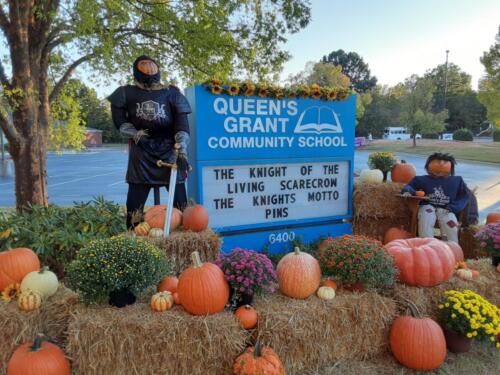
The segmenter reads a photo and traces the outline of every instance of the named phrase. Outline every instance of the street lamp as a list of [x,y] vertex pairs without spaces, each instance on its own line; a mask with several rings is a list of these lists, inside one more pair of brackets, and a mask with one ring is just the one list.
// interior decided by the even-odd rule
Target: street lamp
[[448,78],[447,80],[448,62],[448,58],[449,50],[446,50],[446,54],[445,71],[445,77],[444,94],[444,99],[443,110],[446,109],[446,104],[447,90]]

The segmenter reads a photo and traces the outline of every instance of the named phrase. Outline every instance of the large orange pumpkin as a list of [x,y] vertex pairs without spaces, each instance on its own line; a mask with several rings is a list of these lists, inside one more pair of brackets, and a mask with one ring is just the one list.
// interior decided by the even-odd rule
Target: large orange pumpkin
[[63,351],[57,346],[51,343],[44,341],[40,334],[33,342],[26,343],[17,348],[10,359],[7,368],[7,375],[71,375],[70,364]]
[[402,316],[396,319],[391,326],[390,337],[390,344],[391,350],[396,359],[403,365],[412,369],[426,371],[435,369],[441,366],[445,359],[446,355],[446,341],[441,327],[433,320],[429,318],[422,318],[419,314],[414,305],[410,304],[413,316]]
[[166,276],[160,283],[157,288],[157,292],[168,291],[172,293],[172,294],[177,292],[178,284],[179,281],[177,277],[173,276]]
[[153,61],[149,60],[140,60],[137,64],[137,69],[141,72],[148,75],[153,75],[157,74],[159,70],[158,67]]
[[258,318],[258,314],[256,310],[252,306],[248,305],[243,305],[245,306],[241,306],[235,311],[235,315],[238,319],[241,326],[245,329],[253,329],[257,324]]
[[321,281],[321,271],[319,263],[312,255],[301,251],[297,246],[294,251],[284,256],[279,262],[277,266],[277,274],[281,292],[287,296],[300,299],[304,299],[315,293],[319,286]]
[[225,279],[223,272],[217,265],[210,263],[202,263],[198,252],[194,251],[192,254],[193,265],[182,272],[180,276],[177,291],[181,304],[186,311],[194,315],[207,315],[216,313],[223,310],[229,298],[229,286]]
[[30,249],[26,248],[16,248],[4,252],[0,252],[0,291],[2,291],[11,284],[20,283],[27,274],[31,272],[40,270],[40,262],[37,255]]
[[233,366],[233,374],[238,375],[252,374],[273,375],[285,375],[284,367],[278,355],[269,347],[262,347],[258,341],[255,346],[247,348],[245,352],[238,357],[236,359]]
[[408,232],[402,229],[395,227],[391,227],[386,231],[384,235],[384,239],[383,243],[386,244],[394,240],[401,239],[406,239],[411,238],[411,234]]
[[[155,205],[148,209],[145,214],[144,221],[148,223],[151,228],[159,228],[163,229],[165,224],[166,210],[167,209],[166,205]],[[176,208],[173,208],[171,217],[170,230],[171,231],[175,230],[182,222],[182,212]]]
[[454,255],[455,259],[455,263],[461,262],[464,261],[464,254],[462,249],[460,245],[457,243],[453,241],[447,241],[446,237],[444,235],[443,239],[443,243],[444,241],[452,251]]
[[446,176],[451,174],[451,170],[452,166],[450,161],[435,159],[430,162],[427,168],[427,171],[431,174],[441,176]]
[[406,184],[410,182],[416,175],[416,169],[413,164],[407,163],[402,159],[401,162],[394,165],[391,171],[391,180],[394,182],[404,183]]
[[208,212],[204,206],[200,205],[193,205],[195,206],[190,206],[185,209],[183,213],[183,225],[184,229],[193,231],[197,232],[205,230],[208,226],[209,220]]
[[386,251],[394,257],[396,265],[399,271],[399,278],[401,282],[413,286],[434,286],[446,281],[452,276],[455,268],[455,258],[452,251],[447,244],[439,240],[432,238],[412,238],[410,239],[394,240],[384,246]]
[[492,212],[487,215],[486,224],[494,223],[499,222],[500,222],[500,212]]

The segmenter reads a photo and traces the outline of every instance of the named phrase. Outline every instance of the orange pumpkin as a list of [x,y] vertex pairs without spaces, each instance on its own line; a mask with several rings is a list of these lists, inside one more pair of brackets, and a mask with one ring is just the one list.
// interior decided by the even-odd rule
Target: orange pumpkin
[[31,272],[40,270],[40,262],[37,255],[30,249],[26,248],[16,248],[4,252],[0,252],[0,291],[2,291],[11,284],[20,283],[27,274]]
[[436,369],[442,365],[446,356],[446,342],[442,328],[433,319],[421,317],[415,305],[408,301],[411,307],[412,316],[402,316],[396,319],[391,326],[390,337],[390,346],[393,354],[400,363],[409,368],[417,370],[426,371]]
[[401,162],[396,164],[392,167],[391,174],[391,180],[394,182],[403,183],[408,184],[416,175],[416,169],[414,165],[407,163],[402,159]]
[[134,231],[137,236],[147,236],[149,233],[151,228],[149,224],[147,222],[143,222],[139,224],[134,228]]
[[338,286],[336,282],[330,279],[326,279],[322,281],[321,285],[327,287],[329,287],[335,290],[337,290]]
[[281,292],[287,296],[294,298],[304,299],[315,293],[319,286],[321,281],[321,271],[319,263],[313,256],[305,252],[301,252],[299,248],[295,247],[294,251],[284,256],[279,262],[277,266],[277,274]]
[[148,75],[153,75],[157,74],[159,70],[158,67],[153,61],[149,60],[140,60],[137,64],[137,69],[141,72]]
[[494,223],[499,222],[500,222],[500,212],[492,212],[487,215],[486,224]]
[[447,244],[439,240],[432,238],[413,238],[409,239],[394,240],[384,246],[387,252],[392,255],[399,271],[399,278],[401,282],[413,286],[434,286],[449,280],[453,273],[455,268],[455,258],[452,251]]
[[185,209],[183,213],[183,225],[184,229],[193,231],[197,232],[205,230],[208,226],[209,220],[208,212],[204,206],[200,205],[193,205],[195,206],[190,206]]
[[383,243],[386,244],[394,240],[401,239],[407,239],[412,237],[410,233],[402,229],[395,227],[391,227],[386,231],[384,235],[384,239]]
[[191,255],[193,261],[193,265],[182,272],[179,278],[178,288],[177,292],[183,307],[186,311],[193,315],[207,315],[216,313],[223,310],[229,298],[229,286],[225,279],[223,272],[217,265],[210,263],[202,263],[198,252],[194,251]]
[[245,329],[253,329],[257,324],[258,319],[258,315],[256,309],[251,306],[247,305],[239,307],[235,312],[235,315],[238,319],[241,326]]
[[449,247],[452,251],[454,255],[456,263],[464,261],[464,254],[462,249],[460,245],[457,243],[453,241],[446,241],[446,237],[443,237],[443,242],[445,242]]
[[285,375],[284,367],[278,355],[269,347],[265,346],[261,346],[260,342],[257,342],[255,346],[247,348],[244,353],[237,357],[233,365],[233,374],[238,375],[252,374],[279,375]]
[[[165,225],[166,209],[167,209],[166,205],[155,205],[148,209],[144,217],[145,222],[149,224],[150,228],[159,228],[163,229]],[[175,230],[182,222],[182,212],[176,208],[173,208],[171,217],[170,230],[171,231]]]
[[425,197],[426,193],[425,195],[425,191],[419,190],[415,192],[415,196],[418,197]]
[[450,161],[435,159],[430,162],[427,168],[427,171],[431,174],[441,176],[446,176],[451,174],[451,170],[452,166]]
[[168,291],[164,291],[156,293],[152,296],[150,302],[150,306],[153,311],[161,312],[169,310],[172,306],[173,306],[174,302],[172,294]]
[[180,300],[179,295],[176,291],[174,294],[173,292],[173,298],[174,302],[176,305],[180,305],[181,304]]
[[178,283],[179,281],[177,277],[173,276],[166,276],[160,283],[157,288],[157,291],[160,292],[164,291],[168,291],[172,293],[176,293],[177,291]]
[[7,375],[71,375],[70,364],[63,351],[57,346],[49,342],[43,341],[43,336],[39,335],[33,342],[26,343],[17,348],[10,359],[7,368]]

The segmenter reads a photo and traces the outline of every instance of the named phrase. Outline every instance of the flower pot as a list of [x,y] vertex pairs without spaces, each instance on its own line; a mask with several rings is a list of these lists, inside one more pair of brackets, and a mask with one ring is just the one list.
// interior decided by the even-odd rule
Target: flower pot
[[492,265],[495,267],[497,267],[500,262],[500,256],[492,256]]
[[231,288],[229,302],[230,300],[231,309],[236,310],[238,307],[246,305],[250,305],[252,304],[254,295],[235,291],[235,290]]
[[136,296],[128,289],[124,288],[119,290],[114,291],[109,294],[109,304],[116,307],[121,308],[132,304],[136,302]]
[[356,283],[352,284],[347,284],[343,285],[343,289],[353,292],[361,292],[365,291],[365,287],[364,287],[363,283]]
[[444,335],[446,340],[447,347],[450,352],[457,353],[464,353],[469,351],[472,343],[472,339],[468,338],[462,334],[447,328],[443,328]]

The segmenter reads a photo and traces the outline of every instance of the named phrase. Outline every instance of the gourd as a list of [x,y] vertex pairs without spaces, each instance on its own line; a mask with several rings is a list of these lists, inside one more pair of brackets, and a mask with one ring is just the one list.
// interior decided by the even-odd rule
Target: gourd
[[134,228],[134,231],[137,236],[147,236],[149,233],[151,228],[149,224],[147,222],[143,222],[139,224]]
[[[144,218],[145,222],[147,222],[151,228],[159,228],[163,229],[165,225],[165,221],[167,206],[165,205],[156,205],[149,208],[146,212]],[[182,220],[182,212],[176,208],[172,209],[170,228],[170,232],[174,230],[181,224]]]
[[325,287],[329,287],[333,289],[333,290],[337,290],[338,286],[336,282],[330,279],[326,279],[322,281],[321,285]]
[[410,233],[402,229],[395,227],[391,227],[386,231],[384,235],[384,239],[383,243],[386,244],[394,240],[401,239],[406,239],[411,237]]
[[229,285],[225,279],[223,271],[216,265],[211,263],[202,263],[198,252],[194,251],[191,255],[193,264],[180,274],[177,292],[181,303],[184,309],[189,313],[193,315],[207,315],[216,313],[223,310],[229,298]]
[[163,291],[155,294],[151,297],[150,306],[153,311],[161,312],[169,310],[172,307],[174,303],[173,297],[171,292],[167,291]]
[[472,280],[478,277],[479,276],[479,272],[475,270],[467,269],[459,269],[455,271],[455,272],[458,277],[465,280]]
[[402,159],[401,162],[396,164],[392,167],[391,174],[391,180],[394,182],[403,183],[408,184],[416,175],[416,169],[413,164],[407,163]]
[[0,252],[0,291],[2,291],[11,284],[20,283],[27,274],[31,272],[40,270],[40,262],[37,255],[30,249],[26,248],[16,248],[4,252]]
[[279,262],[277,266],[277,273],[280,290],[285,295],[293,298],[304,299],[315,293],[319,286],[321,281],[321,271],[319,263],[313,256],[305,252],[301,252],[299,248],[295,247],[294,251],[284,256]]
[[166,276],[160,283],[157,288],[158,293],[159,292],[164,291],[168,291],[172,293],[176,293],[177,292],[178,284],[179,281],[177,277],[173,276]]
[[39,309],[41,305],[42,301],[42,296],[38,292],[31,290],[26,290],[21,293],[18,299],[18,306],[20,310],[25,311],[31,311]]
[[323,286],[318,289],[317,294],[318,297],[323,300],[330,300],[334,298],[335,298],[335,291],[333,288],[325,286]]
[[152,228],[149,232],[149,237],[152,238],[160,238],[164,236],[164,230],[160,228]]
[[185,230],[191,230],[197,232],[205,230],[208,226],[209,220],[208,212],[204,206],[200,205],[193,205],[195,206],[190,206],[185,209],[183,213],[183,226]]
[[39,271],[30,272],[30,273],[26,275],[22,281],[20,288],[22,293],[28,290],[34,291],[39,293],[43,299],[51,296],[55,294],[59,286],[58,278],[53,272],[49,271],[48,267],[44,267]]
[[233,365],[233,374],[238,375],[258,374],[273,375],[285,375],[284,367],[279,357],[270,347],[263,346],[258,341],[255,346],[247,348],[244,353],[237,357]]
[[247,305],[243,305],[245,306],[240,306],[235,312],[235,316],[237,317],[240,324],[244,329],[253,329],[257,324],[258,319],[258,315],[256,309],[251,306]]
[[415,192],[415,196],[418,197],[425,197],[426,193],[425,195],[425,191],[419,190]]
[[381,170],[377,169],[366,169],[361,171],[360,178],[361,183],[382,183],[383,181],[383,173]]
[[433,238],[412,238],[410,239],[394,240],[383,246],[386,250],[394,259],[399,272],[399,278],[401,282],[413,286],[434,286],[446,281],[452,276],[455,268],[455,258],[452,251],[446,243]]

